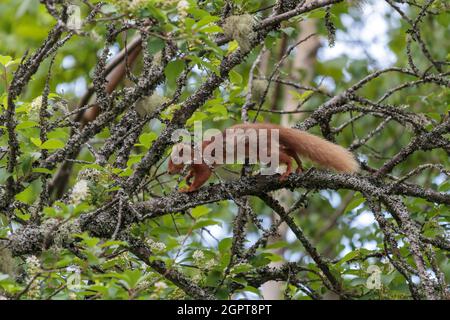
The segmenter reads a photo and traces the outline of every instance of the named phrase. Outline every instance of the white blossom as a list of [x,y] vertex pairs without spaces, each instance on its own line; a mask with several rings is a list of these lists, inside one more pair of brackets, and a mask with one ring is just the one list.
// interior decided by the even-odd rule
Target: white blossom
[[78,203],[84,200],[88,197],[89,193],[88,181],[84,179],[77,181],[72,190],[71,197],[73,203]]
[[366,282],[366,287],[369,289],[374,289],[378,290],[381,289],[381,273],[382,273],[379,267],[375,265],[372,265],[367,268],[366,272],[370,274],[371,274],[368,278]]
[[192,258],[193,258],[196,263],[197,261],[197,263],[202,261],[205,257],[203,251],[199,250],[195,250],[192,256]]
[[78,267],[80,266],[75,265],[71,265],[67,267],[66,266],[66,271],[70,273],[76,273],[80,274],[81,272],[80,268]]
[[187,10],[188,10],[190,5],[188,1],[184,0],[182,0],[178,2],[177,6],[177,10],[179,14],[182,19],[186,17],[188,14]]
[[34,110],[39,110],[41,108],[42,104],[42,96],[39,96],[35,98],[31,103],[31,109]]
[[165,250],[166,249],[166,245],[164,243],[160,242],[153,241],[152,239],[148,239],[147,242],[147,243],[152,251],[159,252],[161,252]]
[[132,0],[130,4],[130,6],[131,10],[135,10],[139,9],[143,7],[147,4],[147,0]]
[[72,292],[69,292],[68,296],[70,300],[76,300],[77,298],[77,297],[76,293]]
[[33,281],[35,276],[40,272],[40,263],[39,259],[35,256],[33,255],[26,258],[27,270],[27,281],[31,283],[30,284],[27,292],[27,296],[31,299],[38,299],[40,295],[40,292],[38,284],[36,281]]
[[42,96],[38,96],[30,103],[29,114],[30,119],[35,119],[39,117],[40,110],[42,106]]
[[39,272],[40,268],[40,262],[38,258],[35,256],[33,255],[26,257],[27,271],[30,276],[34,276],[35,274]]
[[162,281],[159,281],[155,283],[154,286],[157,290],[163,290],[167,288],[168,287],[166,283]]

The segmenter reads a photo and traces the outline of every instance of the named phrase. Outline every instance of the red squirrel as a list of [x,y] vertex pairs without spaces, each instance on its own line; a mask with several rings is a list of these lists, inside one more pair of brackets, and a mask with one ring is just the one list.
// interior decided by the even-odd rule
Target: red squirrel
[[[240,130],[245,133],[252,131],[258,133],[257,137],[258,141],[257,145],[248,143],[245,139],[245,159],[252,152],[256,152],[260,161],[258,150],[261,149],[268,154],[274,154],[278,155],[279,163],[286,164],[286,171],[281,175],[280,180],[283,181],[292,173],[292,158],[297,164],[296,173],[303,172],[302,163],[299,156],[305,157],[325,167],[333,169],[337,171],[352,173],[359,171],[359,166],[353,155],[349,151],[342,147],[319,137],[306,132],[269,123],[248,123],[235,125],[221,133],[224,151],[228,133]],[[218,162],[205,161],[202,153],[200,161],[194,162],[194,151],[185,144],[181,144],[174,145],[168,164],[168,173],[173,174],[180,173],[186,165],[190,166],[190,170],[185,178],[189,187],[179,191],[184,192],[192,192],[196,190],[200,187],[208,180],[212,173],[212,167],[217,166]],[[261,143],[262,138],[259,134],[262,129],[261,133],[266,133],[271,136],[273,130],[278,130],[278,142],[274,146],[269,137]],[[185,162],[173,161],[176,157],[183,157],[183,151],[190,150],[189,161]],[[215,139],[213,135],[212,139],[202,140],[202,150],[205,150]],[[236,140],[233,139],[232,143],[236,145]],[[189,182],[193,177],[193,183]],[[225,163],[223,160],[218,163]]]

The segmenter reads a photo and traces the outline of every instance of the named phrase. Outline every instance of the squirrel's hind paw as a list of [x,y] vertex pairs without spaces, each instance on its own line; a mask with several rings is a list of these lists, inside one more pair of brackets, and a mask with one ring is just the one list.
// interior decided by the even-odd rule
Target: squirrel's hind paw
[[291,173],[292,172],[286,172],[282,174],[279,179],[281,181],[279,182],[283,182],[286,181]]

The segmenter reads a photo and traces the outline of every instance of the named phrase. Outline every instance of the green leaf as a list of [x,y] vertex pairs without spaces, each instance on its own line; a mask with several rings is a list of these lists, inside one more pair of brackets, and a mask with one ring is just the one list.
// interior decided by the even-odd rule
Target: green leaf
[[215,16],[214,16],[209,15],[204,17],[194,25],[194,29],[199,30],[201,27],[205,26],[210,23],[213,22],[220,20],[220,18]]
[[133,172],[133,170],[129,167],[126,168],[126,169],[121,172],[118,176],[121,177],[126,177],[131,176],[131,175]]
[[207,114],[203,113],[205,112],[196,111],[192,116],[187,122],[186,125],[189,126],[193,124],[197,121],[201,121],[208,118]]
[[314,92],[310,90],[305,91],[302,93],[300,93],[296,91],[292,90],[290,90],[289,93],[297,100],[301,102],[305,100],[311,96]]
[[59,138],[64,139],[68,137],[68,136],[67,132],[62,129],[58,129],[48,132],[48,138],[51,139],[55,139]]
[[41,145],[40,146],[41,149],[59,149],[64,147],[64,143],[60,140],[56,139],[50,139],[46,141]]
[[32,172],[40,173],[53,174],[54,172],[54,170],[50,170],[45,168],[34,168],[33,167]]
[[235,277],[234,279],[233,277],[233,282],[238,283],[244,286],[244,288],[247,284],[247,280],[245,278],[239,277]]
[[34,199],[33,194],[34,194],[33,190],[33,186],[31,184],[21,192],[15,195],[15,199],[22,202],[29,204],[33,204],[32,203]]
[[280,241],[270,244],[269,243],[266,247],[266,249],[275,249],[284,248],[288,246],[288,243],[285,241]]
[[176,80],[179,75],[180,75],[184,68],[184,62],[181,60],[176,60],[168,63],[164,71],[169,86],[174,87],[176,86]]
[[442,192],[446,192],[450,190],[450,180],[446,180],[448,181],[444,181],[438,188],[438,191]]
[[210,219],[204,219],[206,220],[201,220],[196,222],[192,229],[197,229],[212,225],[221,225],[221,222],[216,220]]
[[320,19],[324,18],[326,14],[325,10],[321,9],[314,11],[313,12],[308,14],[308,18],[313,19]]
[[256,256],[252,258],[251,259],[250,261],[253,266],[258,267],[262,267],[267,265],[272,261],[267,257],[272,254],[268,253],[263,253],[261,254]]
[[363,248],[359,248],[346,254],[336,265],[337,266],[339,266],[355,258],[360,257],[371,252],[367,249]]
[[162,11],[155,6],[153,5],[149,6],[147,6],[146,9],[149,10],[150,14],[154,17],[161,22],[165,22],[167,18],[163,11]]
[[34,157],[30,154],[28,154],[21,157],[22,161],[21,162],[20,167],[22,171],[25,175],[29,173],[32,168],[32,162],[34,161]]
[[221,272],[214,270],[208,274],[208,275],[206,279],[206,285],[211,287],[215,287],[216,286],[221,282],[223,275]]
[[279,255],[274,253],[270,253],[267,257],[269,259],[273,262],[277,262],[285,260]]
[[157,135],[155,132],[151,132],[149,133],[145,133],[141,135],[140,134],[139,141],[144,147],[149,148],[152,144],[152,143],[155,139],[156,141]]
[[191,14],[194,18],[199,19],[201,19],[205,17],[210,16],[210,14],[209,12],[198,8],[193,6],[192,6],[188,8],[187,12]]
[[[16,215],[19,218],[25,221],[27,221],[31,218],[31,214],[30,213],[26,213],[16,212],[15,216]],[[29,204],[31,204],[30,202]]]
[[236,40],[232,40],[234,41],[229,42],[228,47],[228,53],[231,53],[238,49],[239,45]]
[[39,124],[37,122],[33,121],[21,121],[16,127],[17,130],[19,130],[33,127],[37,127]]
[[360,195],[359,195],[353,199],[347,206],[344,211],[344,212],[348,212],[354,209],[363,203],[366,200]]
[[390,274],[386,275],[383,274],[379,277],[381,278],[381,282],[386,286],[387,286],[395,279],[396,275],[395,271]]
[[156,37],[151,39],[148,42],[148,47],[149,53],[153,54],[153,55],[160,51],[164,48],[165,42],[161,39]]
[[[9,61],[5,66],[8,71],[10,72],[14,70],[15,69],[16,69],[15,67],[19,65],[20,61],[20,59],[16,59],[16,60]],[[15,68],[12,68],[13,67]]]
[[140,282],[143,278],[141,272],[141,270],[137,269],[133,270],[127,270],[119,277],[122,278],[121,284],[122,283],[129,289],[134,289]]
[[191,210],[191,215],[196,219],[204,215],[205,215],[211,211],[211,209],[205,206],[198,206]]
[[239,73],[233,70],[231,70],[229,74],[229,76],[230,80],[233,84],[238,85],[242,84],[243,78]]
[[1,65],[6,66],[8,62],[9,62],[13,59],[9,56],[4,56],[0,55],[0,64],[3,64]]
[[359,250],[355,250],[346,254],[337,264],[337,265],[341,265],[346,262],[351,260],[358,256],[359,256]]
[[218,104],[213,106],[212,106],[206,109],[210,113],[218,114],[224,117],[225,117],[228,115],[228,111],[226,107],[223,105]]
[[230,251],[232,243],[232,238],[224,238],[219,242],[218,247],[220,253],[224,253]]
[[240,264],[239,264],[234,267],[233,268],[233,273],[235,274],[247,272],[255,268],[250,264],[246,263],[242,263]]
[[223,29],[220,27],[216,25],[212,25],[214,26],[208,26],[201,29],[200,30],[201,32],[206,33],[219,33],[223,32]]
[[364,278],[359,277],[352,279],[349,283],[351,287],[352,285],[352,287],[364,285],[367,283],[367,278]]
[[33,144],[39,147],[42,145],[42,140],[41,142],[40,138],[36,138],[32,137],[30,139]]
[[260,291],[256,288],[252,286],[246,286],[246,287],[241,290],[243,291],[247,291],[255,294],[259,296],[261,296],[261,295]]

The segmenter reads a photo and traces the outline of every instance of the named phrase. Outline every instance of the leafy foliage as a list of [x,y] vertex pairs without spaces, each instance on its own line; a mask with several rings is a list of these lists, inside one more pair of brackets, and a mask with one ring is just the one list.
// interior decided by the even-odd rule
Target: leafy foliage
[[[441,299],[448,297],[449,265],[449,117],[448,40],[448,4],[444,1],[412,1],[408,4],[387,0],[382,11],[375,1],[307,1],[261,1],[257,0],[179,1],[139,0],[75,1],[82,23],[80,30],[71,26],[67,7],[50,1],[12,1],[0,4],[0,100],[1,110],[0,134],[0,296],[13,299],[224,299],[263,298],[262,284],[273,279],[282,283],[280,294],[287,299],[317,299],[335,297],[361,299]],[[245,109],[250,120],[279,123],[283,117],[299,128],[323,136],[349,148],[361,160],[363,171],[354,177],[309,172],[281,186],[275,176],[268,187],[254,192],[253,185],[239,175],[241,165],[218,170],[214,183],[228,190],[205,186],[206,201],[199,194],[186,196],[176,191],[187,183],[166,173],[166,159],[170,150],[169,133],[182,127],[192,132],[194,121],[202,121],[204,128],[224,128],[245,120]],[[105,65],[138,36],[144,53],[127,71],[126,79],[111,93],[106,94]],[[386,25],[386,47],[374,49],[390,53],[392,63],[373,59],[366,43],[354,43],[352,33],[366,25],[361,13],[372,10],[369,19],[381,19]],[[316,36],[322,43],[309,82],[304,70],[293,70],[295,51],[300,49],[301,21],[314,21]],[[103,110],[96,120],[81,127],[75,116],[92,83],[94,95],[89,99]],[[53,182],[67,162],[71,168],[68,186],[59,197]],[[274,201],[260,196],[267,190],[287,208],[286,219]],[[282,114],[289,98],[299,106],[292,114]],[[281,237],[275,237],[283,220],[290,229]],[[357,55],[335,51],[343,46],[363,53]],[[277,16],[302,9],[278,21]],[[327,50],[327,38],[336,45]],[[290,46],[298,47],[284,57]]]

